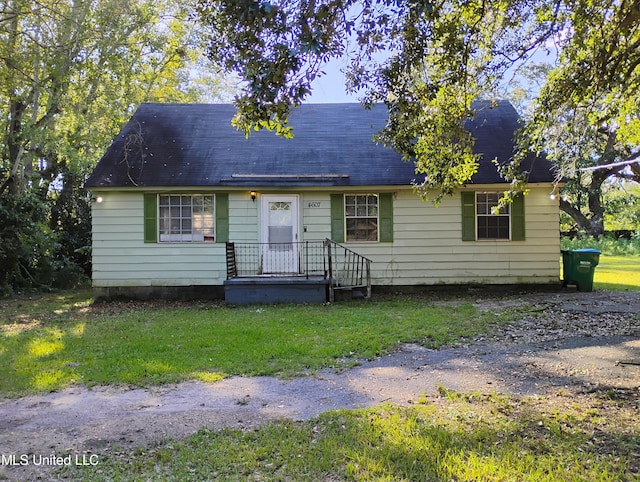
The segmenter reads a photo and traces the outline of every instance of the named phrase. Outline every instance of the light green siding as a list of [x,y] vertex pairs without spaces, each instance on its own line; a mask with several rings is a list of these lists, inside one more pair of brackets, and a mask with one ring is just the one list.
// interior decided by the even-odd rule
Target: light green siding
[[[302,230],[302,240],[323,240],[327,238],[332,238],[330,218],[331,220],[331,198],[329,193],[315,193],[305,193],[301,196]],[[341,194],[337,196],[343,198]]]
[[226,277],[225,245],[216,243],[155,243],[145,242],[144,221],[145,217],[144,200],[145,196],[141,193],[126,193],[106,192],[102,194],[103,203],[93,203],[93,231],[92,235],[93,283],[95,287],[168,286],[220,285]]
[[372,259],[372,274],[376,285],[415,285],[449,283],[487,283],[496,284],[557,282],[559,277],[559,213],[557,203],[549,198],[550,186],[539,187],[530,186],[530,192],[524,199],[525,205],[526,239],[522,241],[462,241],[462,203],[459,195],[445,199],[437,209],[430,202],[422,202],[411,190],[397,190],[393,206],[394,234],[393,243],[345,243],[353,250]]
[[[557,202],[549,199],[550,186],[530,186],[530,192],[524,199],[526,238],[521,241],[463,241],[461,194],[446,198],[437,209],[431,203],[421,201],[410,188],[398,189],[393,195],[391,216],[393,220],[392,242],[343,243],[353,250],[372,259],[373,282],[377,285],[415,285],[449,283],[546,283],[558,281],[560,244],[559,235],[559,213]],[[225,243],[144,243],[144,193],[100,192],[105,201],[93,204],[93,279],[95,287],[221,285],[226,277]],[[336,191],[302,190],[298,193],[300,200],[300,240],[320,241],[332,235],[332,219],[338,214],[332,208],[332,201],[343,194]],[[229,192],[228,196],[229,240],[238,243],[259,241],[260,197],[254,203],[247,192]]]

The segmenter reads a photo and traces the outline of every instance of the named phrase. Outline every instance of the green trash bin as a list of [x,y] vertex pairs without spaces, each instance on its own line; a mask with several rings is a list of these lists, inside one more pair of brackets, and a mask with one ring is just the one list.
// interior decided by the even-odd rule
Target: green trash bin
[[578,291],[592,291],[595,268],[599,263],[600,251],[595,249],[587,248],[588,249],[566,250],[562,250],[563,260],[563,282],[562,286],[566,287],[570,284],[576,284]]

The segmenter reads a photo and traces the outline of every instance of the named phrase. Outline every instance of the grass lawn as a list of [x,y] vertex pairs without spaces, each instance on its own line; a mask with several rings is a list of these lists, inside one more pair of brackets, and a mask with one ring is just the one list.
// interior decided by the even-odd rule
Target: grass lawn
[[619,256],[601,255],[599,265],[595,268],[594,277],[594,289],[621,290],[640,291],[640,256]]
[[3,300],[0,310],[4,322],[0,339],[0,396],[57,390],[77,382],[90,386],[100,384],[125,384],[145,386],[195,379],[212,382],[231,375],[253,376],[264,375],[292,376],[309,373],[324,367],[343,367],[390,352],[401,342],[415,342],[434,347],[459,341],[463,337],[472,337],[487,330],[499,318],[479,313],[469,304],[453,307],[435,306],[423,300],[407,298],[370,303],[350,302],[329,305],[228,307],[210,303],[183,304],[161,303],[112,303],[92,305],[89,291],[65,294]]
[[[560,392],[554,397],[512,397],[499,394],[454,393],[443,389],[407,407],[385,405],[365,410],[330,412],[307,422],[276,421],[249,433],[241,430],[202,431],[182,441],[166,441],[130,452],[114,448],[100,454],[97,466],[60,468],[61,476],[77,480],[347,480],[620,481],[636,480],[640,472],[640,422],[637,416],[637,393],[621,394],[611,390],[576,397]],[[391,351],[401,342],[415,342],[435,347],[484,333],[518,313],[480,313],[469,303],[454,307],[435,304],[429,300],[412,297],[318,306],[257,306],[233,308],[214,304],[132,303],[92,304],[90,291],[66,293],[0,300],[0,397],[57,390],[72,384],[125,384],[147,386],[196,378],[210,383],[228,375],[301,375],[325,367],[344,367]],[[595,288],[640,290],[640,258],[603,256],[596,270]]]
[[196,481],[208,480],[315,481],[383,481],[628,481],[637,480],[640,464],[637,457],[638,443],[638,422],[633,408],[622,408],[619,400],[595,397],[581,400],[561,394],[551,398],[541,397],[514,398],[498,394],[455,393],[442,389],[440,396],[424,397],[417,405],[402,407],[386,404],[372,409],[329,412],[307,422],[284,421],[267,424],[256,431],[228,430],[218,431],[202,430],[184,441],[172,441],[132,453],[116,449],[97,466],[65,473],[86,480],[173,480]]
[[[455,307],[434,305],[428,300],[408,297],[367,303],[351,302],[312,306],[268,306],[228,307],[210,303],[183,304],[161,303],[116,303],[92,304],[91,291],[78,291],[69,293],[0,299],[0,395],[15,395],[56,390],[75,383],[91,386],[99,384],[126,384],[145,386],[194,379],[213,381],[232,375],[254,376],[261,375],[295,376],[326,367],[346,366],[390,352],[401,342],[415,342],[434,347],[474,336],[487,330],[501,319],[477,312],[470,303]],[[594,289],[640,290],[640,256],[602,256],[595,270]]]

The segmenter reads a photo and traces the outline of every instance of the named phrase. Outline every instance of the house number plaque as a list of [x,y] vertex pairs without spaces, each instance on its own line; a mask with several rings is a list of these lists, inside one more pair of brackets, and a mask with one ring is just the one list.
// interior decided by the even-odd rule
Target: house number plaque
[[308,202],[308,208],[320,208],[321,206],[321,202],[317,201],[313,202]]

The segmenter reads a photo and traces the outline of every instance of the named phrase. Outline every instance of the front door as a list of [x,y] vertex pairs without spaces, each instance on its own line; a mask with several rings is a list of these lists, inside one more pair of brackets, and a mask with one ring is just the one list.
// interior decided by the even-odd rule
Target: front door
[[298,195],[262,195],[261,199],[262,207],[262,226],[261,231],[263,274],[297,274],[299,270],[298,220]]

